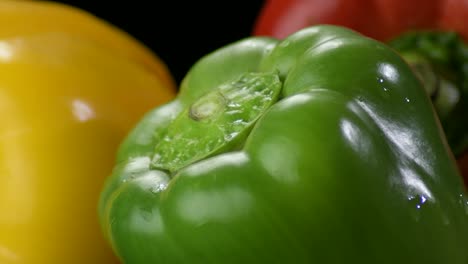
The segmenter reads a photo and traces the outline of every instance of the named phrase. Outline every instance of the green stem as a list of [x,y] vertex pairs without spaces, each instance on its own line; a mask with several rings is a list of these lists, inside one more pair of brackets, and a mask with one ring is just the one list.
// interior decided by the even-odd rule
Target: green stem
[[163,170],[174,173],[183,167],[198,161],[220,153],[235,149],[242,143],[259,117],[272,105],[277,101],[282,87],[279,77],[276,73],[246,73],[239,78],[216,87],[212,91],[198,99],[186,108],[169,126],[166,133],[156,147],[151,165],[153,169]]

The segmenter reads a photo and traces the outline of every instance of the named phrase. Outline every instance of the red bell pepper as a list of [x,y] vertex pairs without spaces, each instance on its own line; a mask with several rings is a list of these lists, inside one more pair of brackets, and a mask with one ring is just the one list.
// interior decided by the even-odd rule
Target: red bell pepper
[[464,0],[347,0],[267,0],[261,10],[254,26],[253,35],[273,36],[282,38],[299,29],[309,25],[318,24],[333,24],[345,26],[358,31],[368,36],[382,41],[386,41],[408,30],[434,29],[451,30],[458,32],[464,39],[468,39],[468,1]]

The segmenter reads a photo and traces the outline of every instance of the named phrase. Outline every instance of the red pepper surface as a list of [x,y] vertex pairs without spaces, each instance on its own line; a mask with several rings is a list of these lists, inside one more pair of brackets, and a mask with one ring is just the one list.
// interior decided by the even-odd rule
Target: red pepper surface
[[377,40],[386,41],[398,35],[402,32],[410,29],[414,30],[429,29],[453,30],[460,33],[464,39],[468,39],[468,23],[466,23],[468,15],[468,1],[464,0],[337,0],[267,0],[260,12],[253,30],[253,35],[264,35],[282,38],[299,29],[314,24],[330,24],[341,25],[358,31]]

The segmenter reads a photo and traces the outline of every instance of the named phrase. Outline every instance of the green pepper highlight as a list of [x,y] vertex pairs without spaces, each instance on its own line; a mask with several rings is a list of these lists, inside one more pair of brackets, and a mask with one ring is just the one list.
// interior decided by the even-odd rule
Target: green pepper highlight
[[430,96],[432,100],[450,146],[455,156],[459,158],[468,151],[468,124],[466,121],[466,113],[468,113],[468,48],[458,33],[447,31],[428,30],[426,31],[410,31],[398,37],[391,40],[388,44],[399,52],[410,65],[421,80],[427,92]]

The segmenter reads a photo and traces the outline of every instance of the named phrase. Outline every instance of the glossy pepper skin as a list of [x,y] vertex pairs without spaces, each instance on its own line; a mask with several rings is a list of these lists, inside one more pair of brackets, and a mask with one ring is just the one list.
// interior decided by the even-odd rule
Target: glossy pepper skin
[[468,91],[468,55],[466,41],[468,41],[468,25],[465,21],[468,14],[468,1],[460,0],[416,0],[412,1],[398,0],[332,0],[328,1],[306,0],[270,0],[265,2],[260,10],[251,33],[256,36],[267,36],[281,38],[301,28],[316,24],[327,24],[344,26],[357,31],[369,37],[385,42],[400,53],[422,79],[423,83],[435,106],[451,148],[457,158],[460,170],[468,186],[468,134],[467,124],[465,117],[468,113],[467,95]]
[[0,263],[9,264],[118,263],[118,259],[103,238],[98,222],[97,205],[100,190],[104,182],[104,176],[111,171],[114,163],[112,158],[120,142],[146,111],[173,98],[176,92],[171,75],[161,60],[140,43],[122,31],[99,19],[79,9],[51,2],[37,1],[6,1],[0,2],[0,30],[0,111],[2,118],[0,129],[0,170],[1,174],[0,197]]
[[459,168],[465,180],[465,183],[468,187],[468,125],[466,118],[468,111],[468,47],[457,32],[428,30],[426,31],[408,32],[388,42],[388,44],[398,52],[409,64],[422,82],[425,89],[432,101],[442,125],[446,137],[452,151],[457,159]]
[[123,263],[426,263],[443,263],[466,264],[468,260],[468,199],[455,163],[430,100],[414,74],[401,57],[385,45],[341,27],[317,25],[299,31],[282,40],[262,37],[251,37],[237,41],[208,54],[195,63],[182,82],[180,92],[176,99],[147,113],[122,143],[116,159],[116,165],[101,194],[99,212],[104,234]]

